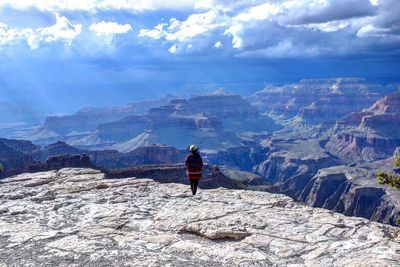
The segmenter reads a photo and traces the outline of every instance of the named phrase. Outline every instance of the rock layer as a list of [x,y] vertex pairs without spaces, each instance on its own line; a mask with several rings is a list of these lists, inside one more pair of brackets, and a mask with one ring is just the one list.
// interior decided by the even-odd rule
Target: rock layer
[[355,112],[350,114],[345,118],[337,123],[336,128],[337,133],[331,137],[326,147],[333,154],[339,157],[345,163],[371,161],[390,157],[397,146],[400,146],[400,92],[398,92],[387,96],[378,101],[369,108],[359,112]]
[[290,84],[280,87],[269,86],[263,90],[256,93],[248,99],[261,110],[286,119],[295,117],[297,115],[300,119],[312,124],[330,121],[334,121],[343,117],[352,112],[366,108],[372,104],[386,93],[393,92],[394,88],[390,87],[385,88],[374,84],[367,83],[364,79],[354,78],[335,78],[331,79],[306,79],[294,84]]
[[398,229],[359,218],[351,218],[322,209],[308,207],[294,202],[288,197],[261,192],[222,189],[202,190],[194,197],[190,196],[188,186],[176,184],[159,184],[149,179],[134,179],[108,180],[98,171],[87,169],[64,169],[47,173],[25,174],[0,181],[0,265],[34,266],[43,265],[80,266],[84,265],[97,266],[158,266],[162,265],[187,266],[396,266],[400,260],[400,239]]

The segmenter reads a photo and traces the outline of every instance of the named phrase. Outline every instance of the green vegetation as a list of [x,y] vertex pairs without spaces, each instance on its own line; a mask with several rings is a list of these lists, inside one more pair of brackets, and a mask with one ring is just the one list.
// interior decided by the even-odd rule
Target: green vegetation
[[0,173],[3,172],[4,169],[2,164],[0,162]]
[[[393,173],[380,172],[376,174],[379,184],[388,185],[396,189],[400,190],[400,175]],[[400,157],[396,157],[394,163],[394,164],[396,167],[400,167]],[[400,217],[397,217],[396,222],[399,226],[400,224]]]

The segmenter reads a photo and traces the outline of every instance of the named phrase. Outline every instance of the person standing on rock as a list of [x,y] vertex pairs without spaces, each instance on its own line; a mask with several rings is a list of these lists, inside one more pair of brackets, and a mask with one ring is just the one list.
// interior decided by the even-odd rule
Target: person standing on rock
[[201,180],[202,174],[203,162],[198,150],[198,149],[195,145],[191,145],[189,149],[191,153],[187,157],[185,162],[186,166],[188,179],[190,180],[191,190],[193,195],[196,195],[198,185],[200,178]]

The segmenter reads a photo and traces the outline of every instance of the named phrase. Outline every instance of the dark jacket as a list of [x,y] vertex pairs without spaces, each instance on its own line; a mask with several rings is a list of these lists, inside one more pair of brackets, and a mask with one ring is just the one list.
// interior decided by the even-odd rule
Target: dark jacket
[[199,153],[197,152],[193,152],[187,156],[185,163],[186,165],[188,178],[192,180],[197,180],[201,179],[202,174],[203,162],[201,157]]

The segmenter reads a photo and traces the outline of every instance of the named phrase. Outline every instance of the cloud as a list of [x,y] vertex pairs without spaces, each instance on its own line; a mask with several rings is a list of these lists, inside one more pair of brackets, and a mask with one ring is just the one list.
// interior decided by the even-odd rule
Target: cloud
[[176,45],[172,45],[168,50],[171,54],[175,54],[178,48],[178,46]]
[[56,13],[56,23],[52,26],[34,29],[27,28],[25,29],[10,29],[7,25],[0,23],[0,45],[5,45],[14,43],[19,41],[24,40],[28,43],[29,47],[33,50],[38,49],[41,43],[46,43],[61,42],[70,45],[75,38],[81,33],[82,29],[82,24],[72,24],[67,18],[60,15]]
[[158,0],[54,0],[50,1],[36,0],[1,0],[0,6],[10,6],[16,9],[25,9],[33,7],[43,11],[55,12],[68,11],[85,11],[94,13],[103,10],[123,10],[133,12],[143,12],[149,10],[167,9],[178,10],[193,9],[195,5],[196,1],[192,0],[176,0],[172,1]]
[[222,43],[219,41],[217,41],[214,45],[215,48],[222,48]]
[[[209,10],[208,12],[192,14],[185,20],[181,21],[175,18],[170,19],[168,23],[161,23],[157,25],[152,29],[141,29],[137,37],[159,40],[161,39],[174,44],[173,52],[169,48],[169,53],[176,53],[184,50],[183,47],[192,48],[192,47],[201,48],[208,44],[207,36],[213,38],[214,32],[226,27],[227,19],[224,14],[217,10]],[[184,51],[194,51],[190,49],[188,49]]]
[[52,26],[34,29],[10,29],[4,24],[0,24],[0,45],[5,45],[22,40],[26,40],[29,46],[32,50],[38,49],[41,43],[46,43],[61,42],[70,45],[75,38],[81,33],[82,29],[82,24],[72,24],[67,18],[60,15],[56,13],[56,23]]
[[278,19],[282,24],[290,24],[294,25],[314,23],[325,23],[330,21],[343,20],[361,17],[376,15],[377,7],[371,4],[370,0],[308,0],[300,1],[290,0],[282,3],[281,6],[281,13]]
[[56,23],[52,26],[44,28],[40,28],[35,31],[35,33],[28,37],[28,43],[32,50],[33,49],[37,49],[42,42],[49,43],[60,41],[70,45],[75,38],[81,33],[82,29],[82,24],[72,24],[67,18],[56,13]]
[[211,10],[205,13],[191,14],[185,21],[181,21],[175,18],[170,19],[169,23],[161,23],[157,25],[152,29],[142,29],[139,33],[139,37],[146,37],[154,39],[160,39],[162,38],[168,41],[181,42],[185,42],[194,38],[200,35],[204,35],[220,27],[225,26],[226,21],[223,14],[215,10]]
[[266,48],[256,49],[257,50],[244,51],[238,54],[238,57],[253,58],[292,58],[299,57],[303,56],[312,57],[319,55],[323,51],[321,51],[316,47],[309,46],[309,47],[301,45],[297,45],[293,43],[289,40],[282,40],[278,44]]
[[12,43],[22,39],[26,39],[33,34],[33,31],[29,29],[18,30],[16,29],[9,29],[9,28],[6,24],[2,23],[0,23],[0,46],[12,44]]
[[102,35],[122,34],[124,34],[132,30],[132,26],[129,24],[119,24],[115,22],[108,22],[103,21],[96,23],[92,23],[89,27],[89,29],[97,34]]
[[[198,55],[207,56],[217,54],[243,57],[247,56],[274,57],[301,57],[325,55],[350,55],[370,53],[385,53],[389,51],[380,49],[382,44],[388,44],[392,47],[399,43],[400,29],[400,0],[251,0],[206,0],[172,1],[150,0],[59,0],[51,1],[33,0],[29,1],[19,0],[5,0],[0,3],[0,9],[5,7],[21,10],[33,9],[44,13],[58,14],[54,25],[47,27],[41,24],[33,28],[19,28],[15,26],[0,25],[0,45],[11,44],[24,39],[33,50],[45,44],[58,42],[68,45],[73,45],[74,51],[91,54],[91,47],[98,45],[100,52],[105,47],[112,47],[113,52],[130,46],[136,49],[140,46],[149,53],[170,57],[172,55]],[[52,24],[48,18],[43,22]]]
[[381,28],[377,28],[374,26],[370,24],[364,26],[357,32],[357,36],[360,37],[380,37],[384,36],[388,33],[390,33],[390,29]]
[[[215,47],[216,42],[229,39],[231,44],[222,48],[234,55],[242,57],[248,56],[273,57],[313,57],[323,55],[346,55],[372,53],[384,53],[388,52],[379,48],[382,43],[398,43],[400,32],[400,2],[396,0],[304,0],[250,1],[203,0],[194,5],[198,10],[183,19],[160,23],[153,28],[140,30],[139,37],[161,42],[163,44],[177,45],[176,53],[192,53],[193,50],[182,49],[189,43],[193,43],[193,47],[204,49],[205,53],[211,53],[206,48]],[[375,42],[370,38],[376,38]]]

